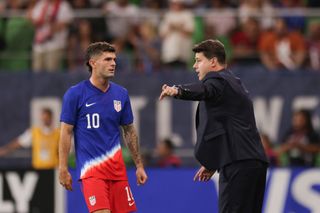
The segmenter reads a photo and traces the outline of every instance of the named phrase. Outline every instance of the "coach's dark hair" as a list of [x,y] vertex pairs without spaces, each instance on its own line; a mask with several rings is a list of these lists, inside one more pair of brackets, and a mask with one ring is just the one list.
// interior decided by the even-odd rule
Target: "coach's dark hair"
[[209,39],[209,40],[202,41],[202,42],[194,46],[194,48],[192,49],[194,53],[203,53],[203,54],[207,59],[211,59],[214,57],[216,57],[220,65],[221,64],[226,64],[226,55],[224,45],[218,40]]
[[88,66],[90,74],[92,72],[92,68],[90,64],[89,63],[90,59],[94,56],[102,54],[104,52],[116,52],[114,46],[107,42],[94,42],[96,43],[91,43],[88,47],[86,51],[86,65]]

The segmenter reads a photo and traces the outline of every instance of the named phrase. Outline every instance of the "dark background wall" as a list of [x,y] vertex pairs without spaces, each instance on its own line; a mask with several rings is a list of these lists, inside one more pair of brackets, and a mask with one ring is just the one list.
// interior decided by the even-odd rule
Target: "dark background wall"
[[[192,150],[194,142],[194,128],[193,124],[195,103],[171,99],[158,103],[158,97],[163,83],[177,84],[197,81],[196,75],[189,71],[168,71],[150,75],[118,73],[113,81],[122,85],[128,89],[135,115],[135,121],[138,128],[142,147],[149,151],[153,149],[160,138],[167,136],[175,136],[179,145],[177,152],[184,160],[185,165],[197,165],[192,156]],[[320,74],[302,71],[292,73],[287,71],[273,73],[267,72],[258,67],[234,67],[233,71],[241,78],[249,90],[254,102],[257,124],[260,130],[268,134],[272,139],[274,143],[278,143],[285,131],[289,127],[292,111],[297,108],[308,108],[313,111],[314,125],[319,128],[319,121],[320,109],[319,104]],[[61,100],[64,93],[69,87],[84,79],[88,78],[89,74],[43,73],[38,74],[26,73],[22,74],[6,73],[0,73],[0,145],[4,145],[20,134],[32,124],[37,123],[37,111],[41,105],[47,105],[54,108],[57,126],[60,110]],[[30,155],[23,150],[1,159],[0,167],[20,166],[27,168],[30,164]]]

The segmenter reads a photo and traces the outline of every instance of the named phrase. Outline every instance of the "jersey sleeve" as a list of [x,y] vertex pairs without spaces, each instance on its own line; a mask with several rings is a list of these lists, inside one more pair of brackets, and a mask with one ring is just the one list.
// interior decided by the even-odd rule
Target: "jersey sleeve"
[[126,98],[123,108],[122,115],[121,113],[120,125],[127,125],[133,123],[133,115],[131,106],[130,99],[128,95],[129,94],[126,94]]
[[78,96],[72,88],[65,93],[65,94],[63,98],[62,110],[61,112],[60,121],[71,125],[75,125],[77,113],[78,97]]

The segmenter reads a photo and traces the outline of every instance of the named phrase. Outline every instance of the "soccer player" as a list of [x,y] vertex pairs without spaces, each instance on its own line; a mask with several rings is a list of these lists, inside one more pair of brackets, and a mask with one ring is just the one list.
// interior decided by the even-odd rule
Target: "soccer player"
[[106,42],[91,43],[87,49],[86,56],[87,65],[91,74],[90,80],[83,81],[72,87],[64,95],[61,117],[61,130],[59,148],[59,176],[60,184],[68,190],[72,190],[72,179],[67,167],[67,161],[70,148],[72,134],[74,134],[77,170],[82,186],[83,194],[88,208],[91,213],[123,213],[135,211],[136,207],[128,182],[120,145],[120,127],[121,127],[125,141],[131,153],[136,168],[137,185],[144,184],[147,179],[139,150],[139,145],[136,131],[133,125],[133,117],[128,93],[126,89],[110,81],[115,74],[116,60],[115,48],[110,44]]

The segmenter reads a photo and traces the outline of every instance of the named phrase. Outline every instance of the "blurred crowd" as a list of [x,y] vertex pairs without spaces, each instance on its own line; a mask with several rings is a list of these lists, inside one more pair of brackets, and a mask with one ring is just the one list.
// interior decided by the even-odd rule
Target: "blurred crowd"
[[261,133],[261,140],[263,144],[266,154],[270,161],[270,166],[286,166],[305,167],[320,166],[320,138],[319,134],[313,125],[312,120],[312,112],[308,110],[304,109],[300,109],[293,112],[291,120],[291,124],[289,128],[285,133],[282,139],[281,137],[277,143],[271,141],[267,134]]
[[320,2],[316,0],[163,0],[156,1],[148,0],[0,0],[0,56],[0,71],[5,72],[24,71],[43,72],[55,72],[59,71],[72,72],[85,72],[84,51],[90,42],[105,40],[114,44],[117,49],[117,64],[119,72],[130,72],[151,73],[175,68],[181,70],[190,70],[193,62],[191,49],[194,44],[204,39],[213,38],[221,40],[227,49],[228,57],[228,63],[232,65],[262,64],[269,71],[286,70],[301,70],[320,71],[320,16],[317,7],[320,11]]

